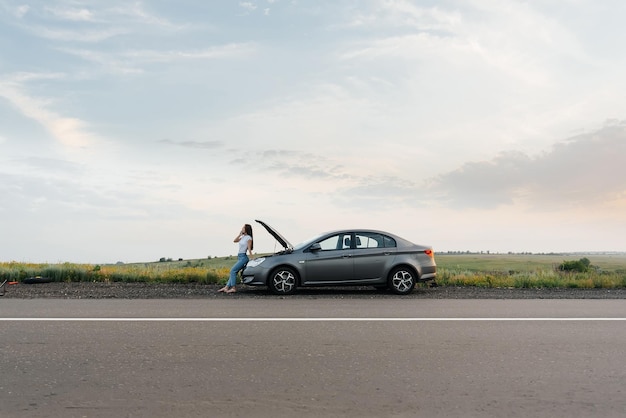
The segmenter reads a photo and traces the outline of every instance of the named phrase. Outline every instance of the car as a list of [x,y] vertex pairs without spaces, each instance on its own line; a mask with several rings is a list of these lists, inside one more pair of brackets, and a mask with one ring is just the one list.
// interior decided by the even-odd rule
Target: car
[[261,220],[257,220],[279,243],[284,249],[276,253],[249,260],[241,275],[243,284],[254,286],[267,286],[272,293],[279,295],[293,294],[301,287],[342,286],[373,286],[379,289],[388,289],[395,294],[404,295],[411,293],[417,283],[436,280],[436,265],[433,249],[429,246],[418,245],[391,233],[369,229],[349,229],[326,232],[293,247],[281,234]]

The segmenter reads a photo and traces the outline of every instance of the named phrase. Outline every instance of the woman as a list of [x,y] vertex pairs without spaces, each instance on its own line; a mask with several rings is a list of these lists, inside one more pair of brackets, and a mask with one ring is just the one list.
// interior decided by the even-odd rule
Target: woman
[[[252,228],[250,224],[245,224],[233,242],[238,243],[238,259],[234,266],[231,268],[228,282],[224,287],[218,290],[218,292],[231,293],[236,293],[236,284],[237,274],[249,260],[253,258],[252,253],[253,247]],[[249,252],[250,257],[247,256],[246,252]]]

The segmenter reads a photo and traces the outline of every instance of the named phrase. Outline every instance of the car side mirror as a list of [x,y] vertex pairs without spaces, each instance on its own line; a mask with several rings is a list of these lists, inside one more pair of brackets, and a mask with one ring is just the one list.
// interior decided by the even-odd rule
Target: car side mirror
[[319,243],[314,243],[309,247],[309,251],[313,252],[320,251],[321,249],[321,247]]

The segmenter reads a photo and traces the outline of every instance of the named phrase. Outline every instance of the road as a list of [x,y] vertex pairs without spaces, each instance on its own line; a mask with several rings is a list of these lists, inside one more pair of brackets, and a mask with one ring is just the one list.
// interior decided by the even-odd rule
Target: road
[[253,300],[106,300],[14,299],[0,300],[0,417],[187,417],[191,416],[236,417],[344,416],[349,417],[613,417],[626,415],[626,303],[621,300],[406,300],[402,298],[368,299],[275,299]]

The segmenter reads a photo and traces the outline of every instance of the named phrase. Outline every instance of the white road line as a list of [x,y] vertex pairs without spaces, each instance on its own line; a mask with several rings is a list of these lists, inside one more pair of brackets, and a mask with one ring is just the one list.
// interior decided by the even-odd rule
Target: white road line
[[0,318],[0,322],[85,322],[89,321],[94,322],[428,322],[451,321],[507,321],[511,322],[532,321],[626,321],[624,317],[530,317],[513,317],[501,318],[477,317],[473,318],[455,317],[428,317],[384,318],[377,317],[373,318],[351,318],[347,317],[341,318],[328,318],[324,317],[316,318],[225,318],[211,317],[207,318],[199,317],[139,317],[135,318],[129,317],[89,317],[85,318],[77,317],[36,317],[30,318],[26,317],[22,318],[17,317],[15,318]]

